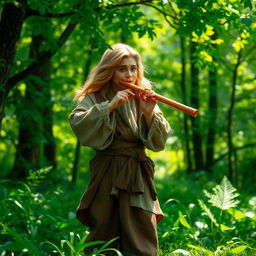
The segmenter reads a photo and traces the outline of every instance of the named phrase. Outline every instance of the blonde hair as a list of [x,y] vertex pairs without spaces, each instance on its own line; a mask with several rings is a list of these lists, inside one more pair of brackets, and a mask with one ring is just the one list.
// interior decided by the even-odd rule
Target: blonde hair
[[142,87],[149,88],[151,87],[150,81],[144,77],[144,68],[141,61],[141,57],[139,53],[128,45],[119,43],[121,44],[116,44],[111,47],[112,49],[106,50],[97,66],[91,71],[87,79],[82,87],[77,92],[73,100],[80,102],[87,94],[95,92],[100,91],[111,83],[111,80],[115,71],[122,61],[124,57],[134,57],[136,61],[137,67],[137,80],[135,84]]

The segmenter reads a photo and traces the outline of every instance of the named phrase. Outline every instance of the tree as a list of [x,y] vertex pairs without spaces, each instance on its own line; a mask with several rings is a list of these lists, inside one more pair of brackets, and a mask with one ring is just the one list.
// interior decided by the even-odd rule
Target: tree
[[6,98],[8,94],[8,86],[7,86],[10,73],[17,46],[20,36],[23,24],[25,17],[27,5],[27,0],[17,0],[18,7],[11,3],[5,3],[1,14],[0,27],[1,42],[0,45],[0,105],[0,132],[1,128],[2,121],[4,117],[4,109]]
[[[68,39],[77,26],[82,30],[84,34],[90,34],[90,38],[86,44],[93,49],[104,50],[109,46],[105,41],[103,36],[102,27],[110,25],[115,18],[118,24],[123,29],[125,33],[137,32],[142,36],[147,33],[152,37],[154,36],[153,27],[155,26],[153,21],[148,24],[144,17],[143,13],[139,12],[137,5],[153,1],[141,1],[135,2],[119,3],[96,1],[78,1],[77,3],[65,5],[61,0],[59,3],[70,9],[73,8],[72,11],[56,12],[53,5],[50,3],[39,2],[35,0],[28,4],[24,1],[20,1],[20,5],[15,6],[16,2],[4,3],[0,26],[1,31],[3,31],[4,39],[0,46],[4,48],[2,58],[4,60],[1,72],[3,75],[0,99],[0,124],[3,119],[6,99],[18,83],[26,80],[26,91],[25,98],[27,102],[33,102],[34,96],[39,94],[50,99],[50,88],[45,90],[46,86],[41,86],[39,81],[46,79],[42,66],[46,68],[49,64],[51,59],[60,49]],[[55,156],[55,147],[53,141],[51,110],[51,105],[50,101],[48,107],[34,104],[35,110],[37,110],[38,118],[27,116],[25,110],[19,112],[20,117],[19,142],[17,146],[16,157],[14,168],[23,177],[30,168],[41,168],[42,156],[49,161],[47,163],[56,166]],[[28,58],[29,65],[22,64],[23,70],[12,64],[19,40],[23,24],[29,25],[29,21],[32,17],[34,26],[40,22],[43,24],[49,19],[54,20],[48,30],[54,32],[51,34],[37,25],[38,30],[31,33],[33,38],[31,47],[35,53],[35,46],[34,41],[43,36],[44,40],[41,40],[36,47],[36,54],[31,54]],[[19,22],[14,29],[10,26],[8,32],[4,27],[8,27],[17,13],[20,15]],[[66,27],[62,33],[54,27],[58,24],[67,23]],[[41,141],[47,141],[44,143],[36,143],[34,138],[39,138],[35,135],[35,131],[39,132],[41,137]],[[8,16],[9,8],[13,11],[12,17]],[[130,18],[123,21],[123,16],[127,16]],[[45,113],[48,117],[46,120],[42,118]],[[140,25],[137,24],[140,19],[143,19]],[[11,67],[14,75],[10,76]],[[56,34],[60,35],[56,41]],[[43,148],[39,145],[43,144]]]
[[[143,15],[142,13],[138,12],[136,5],[152,2],[152,0],[117,4],[113,4],[111,1],[107,2],[88,0],[90,1],[79,1],[68,7],[73,10],[63,13],[56,13],[51,3],[44,3],[35,1],[32,7],[28,5],[26,0],[18,0],[20,1],[9,3],[10,2],[4,3],[0,24],[0,30],[3,40],[0,44],[0,49],[1,53],[0,58],[2,63],[0,70],[1,79],[0,102],[0,131],[4,113],[5,101],[9,94],[16,84],[23,80],[41,65],[48,61],[51,57],[55,55],[63,45],[74,30],[78,23],[82,25],[85,32],[87,33],[91,33],[90,41],[88,42],[92,48],[105,48],[109,47],[105,42],[102,36],[103,33],[99,27],[99,19],[105,19],[107,23],[110,23],[114,16],[114,9],[117,10],[117,17],[121,17],[124,13],[131,18],[120,21],[123,28],[127,29],[127,32],[131,33],[131,31],[139,33],[143,36],[146,32],[153,37],[152,25],[152,21],[148,26],[135,24]],[[28,66],[10,77],[9,76],[20,35],[25,20],[32,16],[38,16],[48,18],[65,18],[70,21],[66,28],[55,42],[55,47],[50,49],[39,55],[39,57]],[[129,7],[131,6],[135,6],[135,8],[131,8],[127,11],[123,11],[122,7]],[[14,3],[19,3],[17,8]],[[65,2],[59,1],[60,5]],[[50,9],[49,14],[45,11]],[[134,25],[129,26],[130,22]],[[36,6],[39,10],[34,9]]]

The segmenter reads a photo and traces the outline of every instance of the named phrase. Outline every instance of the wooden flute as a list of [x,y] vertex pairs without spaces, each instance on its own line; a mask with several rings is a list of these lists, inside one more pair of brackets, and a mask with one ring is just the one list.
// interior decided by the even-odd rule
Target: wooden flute
[[[158,94],[154,92],[156,100],[157,100],[170,106],[179,110],[183,111],[183,112],[192,116],[195,117],[198,115],[198,110],[196,109],[183,104]],[[141,93],[146,93],[147,91],[147,89],[146,89],[130,83],[126,83],[122,82],[121,84],[127,88],[134,89],[132,90],[143,92]]]

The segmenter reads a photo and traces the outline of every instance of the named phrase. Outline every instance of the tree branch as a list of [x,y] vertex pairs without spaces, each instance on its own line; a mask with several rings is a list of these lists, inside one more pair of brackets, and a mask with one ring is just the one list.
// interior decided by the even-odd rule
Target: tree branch
[[[39,67],[48,60],[54,55],[55,55],[58,50],[57,49],[53,51],[50,50],[42,54],[37,60],[22,71],[16,74],[9,78],[6,87],[6,95],[8,95],[8,94],[13,87],[19,82],[23,80],[33,71]],[[60,48],[66,41],[75,28],[75,26],[78,24],[71,23],[69,24],[68,24],[66,28],[63,32],[59,39],[57,41],[57,47]]]
[[167,17],[167,16],[163,14],[164,17],[166,21],[170,26],[171,27],[175,29],[176,30],[179,28],[175,27],[175,25],[171,23],[171,22]]
[[165,16],[168,16],[175,20],[176,18],[177,17],[173,16],[172,15],[165,12],[159,8],[153,5],[148,3],[144,3],[144,5],[151,7],[155,9],[159,12]]
[[41,14],[39,11],[35,10],[29,8],[26,13],[25,19],[26,18],[27,18],[31,16],[37,16],[51,18],[55,18],[68,17],[74,15],[75,13],[74,11],[70,12],[63,13],[59,13],[53,14],[55,13],[49,13]]
[[[72,11],[64,13],[49,13],[41,14],[39,11],[31,9],[29,9],[28,8],[25,19],[31,16],[37,16],[49,18],[57,18],[68,17],[74,15],[75,13],[76,12]],[[135,5],[141,5],[149,3],[151,3],[155,0],[143,0],[145,1],[129,2],[120,4],[116,4],[109,7],[107,6],[106,8],[108,9],[122,7],[130,6]],[[94,8],[94,11],[97,12],[101,10],[103,8],[101,7],[97,7],[99,8]]]
[[[6,95],[9,95],[8,94],[13,87],[19,82],[25,79],[29,74],[40,66],[48,60],[54,55],[56,54],[57,50],[51,51],[53,50],[49,50],[41,55],[42,56],[22,71],[16,74],[9,78],[7,83],[6,86]],[[60,37],[56,43],[59,49],[64,43],[65,43],[69,36],[73,31],[74,30],[77,23],[70,23]],[[49,14],[41,15],[38,11],[34,10],[29,10],[27,15],[26,17],[30,16],[28,14],[46,17],[64,17],[75,14],[75,12],[70,12],[59,14]],[[143,1],[131,2],[119,4],[114,5],[109,8],[113,8],[122,7],[128,6],[135,5],[140,5],[148,3],[151,3],[155,0],[145,0]],[[102,9],[102,7],[98,8],[95,8],[94,11],[98,11]]]
[[129,6],[134,5],[143,5],[149,3],[151,3],[155,0],[143,0],[145,1],[130,2],[126,3],[118,4],[113,5],[112,8],[121,7]]
[[171,1],[169,0],[168,1],[168,2],[172,10],[176,17],[178,16],[176,15],[178,15],[173,6]]
[[[248,143],[250,144],[245,144],[245,145],[238,147],[234,147],[234,151],[239,151],[247,148],[254,147],[256,146],[256,143]],[[213,164],[215,164],[227,156],[228,156],[228,152],[225,153],[221,155],[217,158],[215,159]]]

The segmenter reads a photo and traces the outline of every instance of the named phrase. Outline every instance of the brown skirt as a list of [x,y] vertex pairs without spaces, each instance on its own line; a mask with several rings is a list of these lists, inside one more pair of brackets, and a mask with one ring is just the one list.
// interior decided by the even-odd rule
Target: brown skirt
[[109,241],[114,238],[119,237],[113,244],[109,246],[120,250],[125,255],[148,256],[156,256],[158,248],[157,229],[157,224],[156,215],[136,207],[130,207],[129,202],[129,194],[125,191],[119,191],[119,197],[109,195],[109,186],[107,179],[104,179],[96,196],[88,210],[88,214],[91,225],[89,234],[85,242],[97,241],[101,240],[105,241]]

